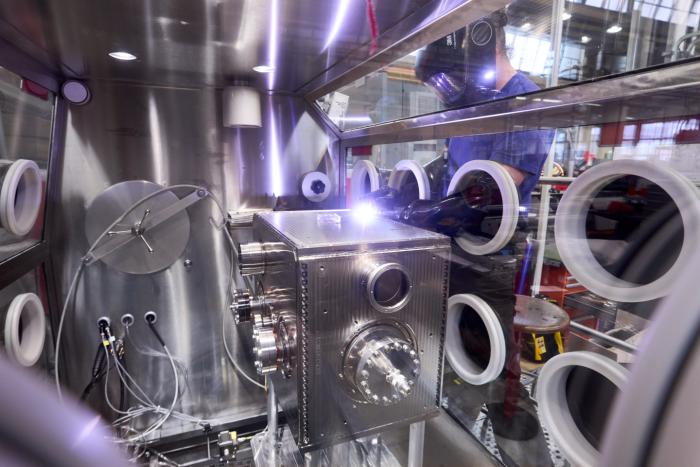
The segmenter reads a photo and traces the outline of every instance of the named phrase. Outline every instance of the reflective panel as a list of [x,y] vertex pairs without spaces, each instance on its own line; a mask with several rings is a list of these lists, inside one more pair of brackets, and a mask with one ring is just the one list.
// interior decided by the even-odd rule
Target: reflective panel
[[9,258],[42,240],[46,172],[48,164],[53,112],[54,97],[51,92],[0,67],[0,261]]
[[560,3],[537,0],[515,0],[505,9],[496,11],[370,74],[319,99],[318,104],[342,131],[434,112],[448,108],[467,106],[486,101],[530,93],[538,90],[621,73],[698,56],[699,31],[698,0],[665,3],[658,0],[579,0],[563,2],[563,10],[559,10]]
[[[445,408],[498,459],[511,465],[598,466],[605,436],[617,400],[624,396],[630,372],[645,366],[637,355],[657,317],[657,308],[684,274],[697,247],[694,231],[700,227],[700,158],[700,122],[693,113],[684,117],[650,120],[628,119],[603,125],[522,131],[348,148],[345,161],[349,186],[371,193],[359,195],[359,202],[373,202],[381,213],[396,220],[452,236],[444,385]],[[427,173],[433,197],[428,201],[406,199],[414,189],[412,182],[399,186],[380,176],[376,187],[350,184],[356,170],[391,173],[397,165],[407,166],[410,161]],[[514,228],[500,247],[486,251],[477,249],[495,240],[508,220],[508,191],[493,166],[501,167],[513,184],[517,208]],[[662,347],[647,350],[664,353]],[[432,146],[426,153],[423,144]]]

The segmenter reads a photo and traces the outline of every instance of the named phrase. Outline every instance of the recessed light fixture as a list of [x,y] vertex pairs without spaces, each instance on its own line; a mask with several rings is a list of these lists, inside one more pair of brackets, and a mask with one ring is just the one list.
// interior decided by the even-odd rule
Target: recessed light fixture
[[565,21],[570,19],[572,15],[569,13],[568,12],[564,12],[562,15],[562,20]]
[[115,59],[125,61],[129,61],[137,59],[138,58],[134,55],[128,52],[122,51],[114,51],[107,54],[111,57]]
[[590,42],[591,38],[588,36],[585,35],[581,37],[581,42],[585,44],[589,42]]
[[253,68],[254,71],[260,73],[265,74],[273,72],[275,70],[274,66],[268,65],[259,65],[254,67]]
[[618,32],[622,31],[623,28],[620,25],[616,24],[607,29],[606,32],[612,34],[618,33]]
[[528,23],[525,23],[519,28],[523,31],[529,31],[532,27],[531,23],[527,22]]

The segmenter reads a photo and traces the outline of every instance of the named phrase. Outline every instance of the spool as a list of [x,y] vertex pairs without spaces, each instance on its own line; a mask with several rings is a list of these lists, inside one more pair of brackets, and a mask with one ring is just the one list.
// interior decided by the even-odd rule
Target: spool
[[369,193],[379,189],[380,182],[379,173],[374,164],[367,160],[358,160],[353,167],[351,179],[351,196],[352,204],[355,205],[361,198]]
[[24,293],[15,297],[8,308],[4,326],[4,340],[6,355],[20,365],[26,367],[31,367],[36,363],[42,354],[45,338],[46,327],[45,312],[41,301],[35,293]]
[[493,178],[501,194],[503,205],[503,213],[499,227],[494,237],[487,242],[481,243],[466,236],[455,236],[455,242],[466,252],[476,255],[484,255],[497,252],[507,245],[514,233],[517,225],[519,213],[519,199],[517,187],[509,173],[499,164],[493,161],[483,160],[472,160],[462,165],[451,179],[447,192],[447,196],[463,191],[466,187],[467,175],[477,171],[484,171]]
[[629,376],[629,372],[625,368],[608,358],[596,353],[585,351],[578,351],[561,354],[551,359],[543,366],[538,379],[536,395],[539,414],[542,422],[564,455],[573,466],[582,467],[593,467],[598,465],[600,454],[597,448],[592,445],[575,422],[567,396],[567,382],[572,370],[579,366],[599,374],[616,386],[618,390],[622,388]]
[[420,200],[430,200],[431,194],[429,178],[423,166],[416,161],[412,160],[400,160],[394,167],[389,177],[388,185],[399,192],[406,181],[409,173],[413,174],[417,182]]
[[[695,236],[700,226],[700,191],[682,175],[674,170],[664,166],[658,166],[646,161],[620,160],[605,163],[591,168],[576,179],[564,194],[559,205],[555,220],[555,239],[557,248],[564,264],[574,277],[585,287],[594,293],[613,300],[625,302],[642,302],[662,297],[679,278],[694,248]],[[594,256],[586,236],[586,220],[588,211],[595,196],[604,186],[616,179],[628,175],[632,175],[644,178],[657,185],[667,193],[674,202],[680,214],[684,231],[683,243],[677,260],[665,273],[655,280],[645,284],[636,284],[619,278],[604,269]]]
[[[445,352],[450,365],[461,379],[473,385],[483,385],[496,379],[504,368],[506,355],[506,346],[505,337],[498,317],[492,308],[482,299],[475,295],[469,294],[458,294],[449,298],[447,314]],[[472,308],[482,320],[488,333],[490,348],[490,360],[483,370],[474,359],[465,351],[459,329],[459,324],[462,313],[465,306]]]
[[324,201],[330,196],[332,189],[331,181],[327,175],[321,172],[313,171],[303,175],[300,188],[303,197],[309,201],[317,203]]
[[0,161],[0,172],[4,172],[2,179],[2,186],[0,190],[0,222],[5,229],[12,234],[20,237],[28,234],[35,225],[41,206],[43,188],[42,177],[38,166],[33,160],[19,159],[13,162],[5,161]]

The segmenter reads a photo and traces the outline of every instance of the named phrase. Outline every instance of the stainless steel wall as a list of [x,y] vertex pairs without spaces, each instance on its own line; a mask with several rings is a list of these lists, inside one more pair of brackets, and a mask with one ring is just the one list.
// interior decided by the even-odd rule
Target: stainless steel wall
[[[191,183],[204,185],[223,201],[227,211],[248,207],[273,207],[274,195],[295,196],[302,173],[331,165],[337,182],[338,157],[336,140],[310,116],[302,99],[279,95],[263,97],[263,127],[259,129],[230,129],[221,127],[221,90],[140,86],[96,81],[92,84],[93,99],[87,106],[70,108],[62,174],[60,211],[52,235],[59,290],[64,301],[71,278],[88,246],[85,234],[85,212],[92,200],[108,186],[124,180],[142,179],[164,184]],[[240,379],[227,362],[222,344],[222,316],[227,312],[226,290],[229,268],[229,253],[221,233],[213,228],[208,218],[215,215],[214,204],[206,200],[188,209],[191,223],[190,241],[182,257],[166,270],[149,275],[130,275],[111,269],[100,262],[87,268],[79,287],[75,306],[69,309],[62,348],[64,380],[75,393],[87,383],[98,339],[96,319],[106,314],[117,324],[122,313],[131,312],[136,318],[132,334],[141,345],[159,347],[143,322],[143,313],[152,309],[159,314],[157,326],[174,355],[187,367],[187,384],[179,410],[198,416],[214,417],[225,413],[236,419],[263,412],[263,391]],[[128,368],[149,395],[155,395],[165,406],[172,396],[173,378],[168,361],[131,352],[127,357]],[[255,374],[233,333],[230,342],[250,374]],[[90,404],[108,413],[101,402],[102,395],[93,394]],[[164,434],[189,428],[172,426]],[[182,263],[189,258],[194,263],[188,270]],[[232,330],[232,322],[227,315],[227,327]]]

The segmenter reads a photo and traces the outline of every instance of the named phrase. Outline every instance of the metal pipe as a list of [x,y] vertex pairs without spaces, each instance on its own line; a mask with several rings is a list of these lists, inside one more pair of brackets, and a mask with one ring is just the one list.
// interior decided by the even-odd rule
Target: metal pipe
[[[542,189],[540,199],[539,214],[536,244],[536,256],[535,267],[531,289],[532,296],[537,296],[540,292],[540,288],[543,268],[545,248],[549,218],[550,194],[549,188]],[[555,136],[552,142],[549,153],[544,165],[544,176],[550,178],[552,174],[555,151],[556,131]]]
[[600,339],[604,341],[612,346],[631,353],[637,353],[638,349],[637,347],[624,341],[581,324],[575,321],[570,321],[570,327]]
[[268,376],[266,384],[268,389],[267,394],[267,415],[268,431],[276,434],[278,426],[278,420],[277,403],[276,396],[272,382]]
[[425,434],[425,421],[421,421],[410,424],[409,442],[408,463],[408,467],[422,467],[423,461],[424,436]]
[[565,11],[565,0],[556,0],[553,2],[552,21],[551,25],[552,37],[552,41],[551,45],[553,54],[553,60],[549,83],[549,87],[553,87],[558,85],[558,80],[560,71],[561,51],[561,47],[563,28],[563,15]]

